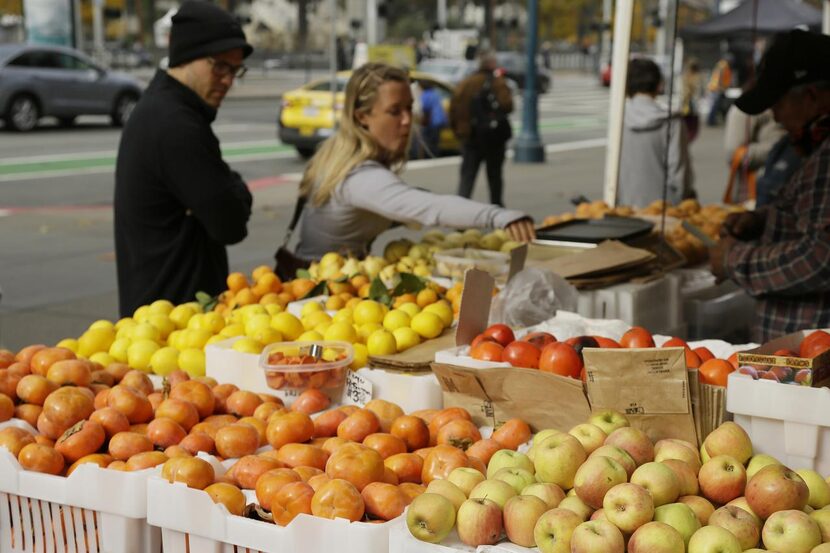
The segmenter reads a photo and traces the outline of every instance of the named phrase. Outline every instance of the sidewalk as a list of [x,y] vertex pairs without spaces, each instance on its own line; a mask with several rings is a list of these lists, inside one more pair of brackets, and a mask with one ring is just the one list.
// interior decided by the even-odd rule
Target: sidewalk
[[[97,319],[117,319],[117,298],[112,236],[112,210],[103,209],[81,213],[22,214],[5,220],[8,235],[31,237],[9,243],[9,258],[19,263],[37,261],[27,278],[41,288],[38,305],[14,305],[13,298],[4,298],[0,304],[0,346],[15,349],[36,342],[52,344],[66,337],[76,337]],[[508,207],[523,210],[540,222],[545,216],[574,210],[569,200],[579,194],[595,200],[601,198],[605,147],[592,147],[549,154],[545,164],[518,164],[508,161],[505,166],[506,200]],[[254,210],[249,225],[249,236],[241,244],[229,248],[231,270],[249,271],[259,264],[273,264],[273,254],[279,245],[293,209],[297,174],[280,183],[254,190]],[[723,129],[704,129],[692,148],[696,177],[696,186],[702,203],[718,202],[728,175],[722,152]],[[440,193],[454,194],[457,185],[460,159],[455,156],[428,163],[414,162],[402,176],[408,183]],[[374,244],[374,250],[380,252],[388,241],[403,235],[417,237],[423,232],[400,228],[383,234]],[[488,202],[486,179],[482,169],[473,199]]]

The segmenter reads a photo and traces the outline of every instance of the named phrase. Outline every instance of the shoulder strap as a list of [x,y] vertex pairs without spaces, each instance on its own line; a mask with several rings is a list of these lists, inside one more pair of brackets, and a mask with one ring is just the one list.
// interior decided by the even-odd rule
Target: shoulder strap
[[300,219],[306,203],[307,199],[305,196],[298,194],[291,220],[287,228],[283,244],[283,248],[287,245]]

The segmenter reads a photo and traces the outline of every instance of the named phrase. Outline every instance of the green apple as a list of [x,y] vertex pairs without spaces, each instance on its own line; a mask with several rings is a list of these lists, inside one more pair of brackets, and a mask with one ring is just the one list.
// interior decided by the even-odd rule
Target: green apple
[[651,493],[655,507],[667,504],[672,503],[680,496],[680,483],[671,468],[659,462],[648,462],[637,468],[630,478],[630,482],[641,486]]
[[638,528],[653,519],[654,513],[654,506],[651,494],[644,488],[636,484],[624,483],[614,487],[606,494],[603,503],[603,509],[608,520],[624,532],[628,534],[632,533]]
[[437,479],[431,481],[427,487],[426,493],[432,493],[440,495],[448,499],[453,505],[456,511],[460,508],[461,505],[467,498],[463,491],[457,486],[448,480],[442,479]]
[[542,482],[554,483],[565,489],[572,489],[575,473],[587,457],[582,444],[573,436],[564,433],[549,437],[537,446],[534,461],[536,479]]
[[809,496],[807,504],[814,509],[821,509],[830,504],[830,486],[815,470],[802,469],[795,472],[802,477],[809,489]]
[[655,445],[655,454],[654,461],[661,462],[668,459],[677,459],[685,462],[691,467],[696,475],[701,467],[701,457],[696,447],[684,441],[672,439],[665,439],[658,441]]
[[820,530],[822,537],[822,542],[830,542],[830,509],[823,509],[817,510],[809,514],[810,518],[816,522]]
[[627,553],[685,553],[685,544],[683,538],[678,531],[669,525],[658,521],[654,521],[646,524],[637,529],[628,541]]
[[604,444],[607,436],[604,431],[594,424],[584,423],[573,427],[568,433],[578,439],[583,446],[588,455]]
[[460,488],[463,493],[467,496],[477,484],[485,480],[487,478],[479,471],[469,467],[458,467],[449,474],[447,479]]
[[685,545],[688,545],[690,537],[702,526],[697,516],[690,506],[683,503],[672,503],[655,508],[654,520],[660,522],[667,524],[676,530],[681,536]]
[[715,526],[705,526],[697,531],[691,538],[687,549],[687,553],[742,553],[743,550],[737,538],[728,531],[722,528]]
[[736,459],[744,466],[752,456],[753,450],[751,441],[745,430],[737,424],[728,420],[722,424],[708,435],[703,444],[703,450],[708,454],[710,458],[721,455],[728,455]]
[[707,525],[709,518],[715,509],[711,502],[704,498],[699,496],[683,496],[678,499],[678,503],[682,503],[690,507],[695,514],[702,526]]
[[469,498],[472,499],[489,499],[495,502],[502,509],[509,498],[517,495],[515,489],[509,484],[500,480],[487,479],[475,486],[471,492]]
[[769,455],[763,454],[757,454],[751,458],[747,466],[747,478],[750,478],[762,468],[771,464],[783,464],[775,458]]
[[757,546],[759,542],[761,533],[761,525],[756,522],[755,517],[737,506],[729,506],[727,505],[716,510],[711,516],[709,520],[709,525],[723,528],[731,532],[739,541],[743,549],[748,549]]
[[594,412],[589,418],[587,422],[596,425],[606,433],[606,435],[610,435],[615,430],[619,428],[630,426],[628,419],[623,414],[613,410],[607,409]]
[[424,493],[414,499],[407,509],[406,522],[410,532],[417,539],[430,543],[438,543],[444,540],[453,528],[456,518],[456,509],[448,499],[438,494]]
[[618,462],[626,471],[628,477],[630,478],[638,466],[632,457],[624,450],[618,446],[610,445],[603,445],[592,452],[590,457],[603,456],[611,458]]
[[492,478],[495,480],[501,480],[511,485],[518,495],[526,487],[536,482],[536,479],[533,473],[527,470],[520,468],[510,467],[512,468],[502,468],[495,473]]
[[571,553],[625,553],[625,539],[619,529],[610,522],[603,520],[587,521],[577,527],[574,531],[571,537]]
[[534,464],[525,454],[515,451],[507,449],[502,449],[493,454],[487,466],[487,478],[492,479],[495,473],[504,468],[521,468],[527,470],[532,473],[534,472]]
[[583,522],[588,520],[594,511],[591,507],[586,504],[577,496],[567,496],[559,503],[559,508],[568,509],[579,515]]
[[786,510],[773,513],[764,524],[762,532],[762,538],[764,547],[788,553],[810,553],[813,548],[821,544],[821,532],[817,523],[804,512],[797,510]]
[[534,540],[541,553],[570,553],[572,548],[570,543],[573,531],[583,522],[580,516],[570,510],[561,508],[554,508],[544,513],[538,520],[534,528]]

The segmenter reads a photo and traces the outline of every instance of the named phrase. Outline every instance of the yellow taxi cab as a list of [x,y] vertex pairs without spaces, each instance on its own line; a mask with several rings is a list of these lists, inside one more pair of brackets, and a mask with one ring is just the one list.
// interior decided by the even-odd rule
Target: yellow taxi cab
[[[351,71],[337,72],[336,91],[334,101],[329,77],[312,81],[299,88],[283,94],[277,116],[278,136],[283,144],[294,146],[300,155],[306,158],[311,157],[319,144],[334,133],[335,123],[341,117],[347,81],[351,75]],[[448,114],[450,101],[453,91],[452,86],[428,74],[415,71],[410,73],[410,79],[414,82],[429,82],[439,91],[444,109]],[[440,133],[439,146],[440,152],[457,153],[460,149],[460,144],[450,128],[445,126]]]

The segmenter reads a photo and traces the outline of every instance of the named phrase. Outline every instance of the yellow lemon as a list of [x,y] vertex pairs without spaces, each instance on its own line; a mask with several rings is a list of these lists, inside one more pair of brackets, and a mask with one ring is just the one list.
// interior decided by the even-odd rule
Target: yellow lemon
[[409,327],[401,327],[394,330],[393,334],[396,341],[397,351],[402,352],[421,343],[421,339],[419,334]]
[[131,344],[131,340],[126,338],[117,338],[112,344],[108,352],[110,356],[120,363],[126,363],[128,358],[128,349]]
[[89,326],[88,329],[104,329],[115,330],[115,325],[111,321],[102,319],[96,321]]
[[177,327],[173,321],[166,315],[157,313],[153,313],[148,316],[147,322],[155,327],[160,331],[161,339],[163,340],[167,338],[171,332],[177,329]]
[[203,329],[185,329],[180,339],[181,349],[191,349],[189,348],[203,349],[206,343],[213,335],[210,331]]
[[420,291],[419,291],[416,297],[416,301],[417,305],[423,308],[437,301],[438,297],[437,293],[433,290],[429,288],[426,288]]
[[179,368],[185,371],[190,377],[195,378],[205,376],[205,355],[204,351],[200,349],[191,348],[189,349],[185,349],[180,352],[178,360]]
[[161,347],[155,341],[148,339],[139,339],[130,344],[127,351],[127,363],[134,369],[145,371],[149,371],[149,366],[152,355]]
[[354,308],[354,322],[360,326],[369,323],[374,323],[381,324],[383,320],[384,314],[383,306],[381,303],[371,300],[361,300]]
[[[228,338],[237,336],[241,336],[245,334],[245,326],[241,323],[232,323],[225,326],[220,332],[218,336],[226,337]],[[270,325],[270,318],[269,323]]]
[[329,314],[324,311],[317,311],[305,316],[302,320],[303,325],[306,330],[310,330],[314,328],[320,324],[326,322],[331,322],[332,318]]
[[283,311],[283,308],[278,304],[266,304],[265,307],[267,314],[271,316],[275,315]]
[[352,324],[341,322],[334,322],[329,327],[324,334],[325,340],[338,341],[345,341],[351,343],[357,342],[357,334]]
[[88,357],[97,352],[107,352],[117,336],[113,329],[108,329],[98,328],[85,331],[78,340],[77,354],[82,357]]
[[161,340],[161,332],[159,329],[148,322],[142,322],[132,328],[130,336],[133,340],[139,340],[146,339],[158,342]]
[[150,314],[150,307],[147,305],[145,305],[140,307],[135,310],[132,317],[136,322],[140,322],[144,320],[146,316]]
[[242,306],[239,310],[241,313],[244,323],[251,317],[257,315],[268,314],[267,310],[264,305],[256,304],[252,304],[250,305]]
[[177,329],[170,333],[167,339],[166,345],[174,347],[180,350],[180,345],[181,337],[183,330]]
[[280,332],[269,327],[267,327],[255,332],[247,335],[261,344],[266,345],[283,341],[283,337]]
[[217,333],[223,329],[225,325],[225,321],[223,316],[216,312],[210,312],[202,315],[199,326],[201,328],[210,331],[212,335]]
[[356,322],[354,318],[354,310],[347,308],[343,308],[336,313],[332,319],[335,322],[339,322],[351,324],[355,324]]
[[320,341],[324,340],[324,335],[314,330],[310,330],[305,332],[298,337],[297,341]]
[[245,333],[249,336],[262,331],[265,329],[271,329],[271,317],[266,314],[259,314],[249,317],[244,324]]
[[89,360],[93,362],[97,363],[105,367],[112,363],[117,361],[107,352],[98,352],[90,356]]
[[285,340],[296,340],[299,335],[306,331],[299,319],[290,313],[278,313],[271,318],[271,328],[279,332]]
[[437,315],[433,313],[422,311],[422,312],[414,316],[411,321],[411,328],[421,336],[426,339],[430,339],[438,337],[444,331],[444,325],[442,319]]
[[191,329],[198,329],[202,328],[201,322],[204,316],[204,313],[197,313],[192,316],[188,321],[186,328]]
[[366,323],[366,324],[359,326],[357,331],[360,342],[365,344],[371,334],[378,330],[384,329],[382,325],[377,323]]
[[397,344],[394,335],[390,332],[386,330],[378,330],[368,337],[367,344],[366,344],[369,355],[377,356],[390,355],[397,353]]
[[412,317],[419,313],[421,309],[416,303],[408,302],[401,305],[396,309],[398,309],[407,313],[411,317]]
[[425,307],[423,311],[436,314],[440,317],[445,327],[451,326],[453,321],[453,311],[451,305],[444,300],[439,301]]
[[326,331],[328,330],[330,326],[334,324],[334,323],[330,321],[326,321],[326,322],[321,323],[311,329],[315,332],[318,332],[324,336],[326,335]]
[[240,339],[233,343],[232,349],[239,352],[253,354],[260,354],[263,348],[263,344],[252,338],[245,337]]
[[71,338],[66,338],[57,343],[55,347],[60,347],[68,349],[72,351],[77,354],[78,352],[78,340]]
[[175,307],[168,315],[169,319],[175,324],[178,329],[184,329],[191,317],[199,312],[191,305],[187,304],[183,304]]
[[166,376],[179,368],[178,360],[179,356],[179,350],[173,347],[163,347],[154,352],[150,360],[150,369],[156,374],[162,376]]
[[[220,342],[222,342],[228,339],[228,337],[221,334],[213,335],[210,339],[209,338],[205,344],[206,348],[209,345],[216,344]],[[175,347],[177,347],[173,344],[170,344]]]
[[342,297],[338,296],[330,296],[327,300],[325,306],[327,310],[331,310],[336,311],[345,308],[346,302]]
[[368,362],[368,349],[366,345],[359,343],[355,343],[357,344],[353,344],[354,352],[354,357],[350,367],[353,371],[367,366]]
[[324,310],[322,304],[316,301],[309,301],[302,306],[301,311],[301,317],[305,317],[315,312],[320,312]]
[[354,310],[359,304],[362,300],[358,297],[354,297],[354,298],[349,299],[346,303],[345,307]]
[[114,327],[116,331],[118,331],[127,326],[133,326],[137,324],[135,320],[130,317],[124,317],[115,323]]
[[167,315],[175,308],[174,304],[167,300],[157,300],[149,305],[149,309],[150,313]]
[[406,312],[399,309],[393,309],[386,314],[383,320],[383,327],[387,330],[391,332],[399,328],[410,326],[411,317]]

